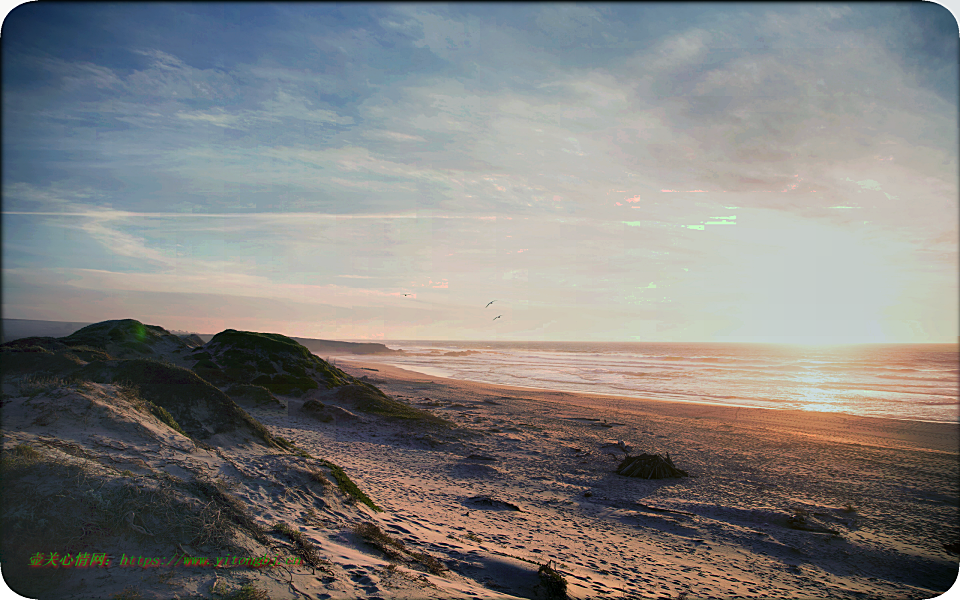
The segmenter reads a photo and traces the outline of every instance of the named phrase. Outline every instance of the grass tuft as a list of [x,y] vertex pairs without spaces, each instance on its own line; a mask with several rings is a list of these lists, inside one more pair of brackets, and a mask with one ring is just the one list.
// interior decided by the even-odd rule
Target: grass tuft
[[349,497],[366,505],[378,513],[383,511],[361,490],[355,484],[341,467],[329,461],[322,459],[322,464],[330,469],[331,473],[335,479],[340,490]]
[[[218,516],[222,515],[226,519],[220,518],[224,522],[221,527],[225,526],[229,529],[236,527],[251,534],[259,542],[265,544],[269,542],[262,527],[251,518],[241,502],[231,494],[226,491],[224,484],[199,478],[187,485],[188,490],[209,501]],[[201,538],[200,543],[208,540]]]
[[310,454],[295,445],[284,438],[277,436],[273,436],[273,439],[279,447],[287,451],[295,454],[303,458],[313,458]]
[[112,596],[112,600],[141,600],[143,597],[137,589],[132,587],[129,587],[118,593]]
[[566,592],[567,584],[565,578],[553,567],[553,560],[546,564],[540,565],[538,570],[538,574],[541,583],[546,593],[547,600],[566,600],[568,597]]
[[273,531],[281,533],[294,542],[296,549],[296,554],[313,567],[321,567],[325,562],[320,556],[315,545],[311,542],[299,531],[292,529],[286,522],[276,522],[273,527]]
[[368,543],[375,547],[393,560],[401,560],[407,555],[417,561],[432,574],[439,575],[448,570],[439,560],[425,552],[411,551],[399,540],[382,531],[374,522],[364,522],[356,525],[353,529],[355,533],[359,535]]
[[135,408],[141,412],[148,412],[173,429],[184,436],[192,439],[192,436],[186,433],[171,414],[164,407],[142,397],[136,385],[129,381],[123,381],[115,384],[117,391]]
[[[31,556],[38,552],[46,554],[55,549],[63,555],[81,552],[98,552],[122,539],[172,546],[181,543],[196,547],[235,548],[231,538],[238,529],[250,530],[256,538],[258,527],[245,514],[240,503],[209,483],[185,484],[173,481],[171,486],[155,478],[143,477],[131,478],[132,472],[118,473],[88,460],[80,453],[74,456],[66,454],[70,449],[57,444],[41,452],[25,444],[0,453],[0,479],[4,488],[0,500],[0,527],[4,534],[0,544],[4,564],[27,565]],[[39,571],[10,569],[3,576],[12,587],[28,597],[55,597],[60,575],[44,572],[43,577],[36,576]],[[262,541],[270,541],[261,533]]]
[[369,522],[354,525],[353,532],[362,537],[366,542],[375,547],[390,558],[396,560],[403,559],[406,552],[406,546],[399,540],[390,536],[381,530],[375,523]]
[[39,452],[30,445],[21,443],[14,448],[14,453],[18,456],[31,461],[40,459],[41,455]]
[[232,593],[221,596],[221,600],[270,600],[268,593],[266,591],[256,587],[251,584],[246,584]]

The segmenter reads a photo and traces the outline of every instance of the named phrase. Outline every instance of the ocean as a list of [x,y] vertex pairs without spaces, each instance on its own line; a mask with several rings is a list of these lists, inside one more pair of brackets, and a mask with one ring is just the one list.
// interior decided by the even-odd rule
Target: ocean
[[881,344],[838,346],[813,346],[707,343],[525,342],[414,341],[383,341],[390,348],[403,350],[404,354],[363,356],[364,362],[380,362],[430,375],[480,382],[556,390],[740,406],[832,412],[897,419],[946,422],[958,422],[960,415],[958,386],[960,359],[957,344]]

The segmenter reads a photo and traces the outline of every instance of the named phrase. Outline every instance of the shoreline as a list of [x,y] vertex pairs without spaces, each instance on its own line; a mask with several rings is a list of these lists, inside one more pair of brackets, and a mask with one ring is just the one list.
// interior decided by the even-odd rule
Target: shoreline
[[722,410],[727,409],[734,411],[766,411],[773,414],[783,414],[787,420],[797,419],[803,416],[809,416],[814,420],[826,417],[834,417],[840,419],[869,419],[884,422],[911,424],[915,423],[934,426],[930,433],[940,435],[960,432],[960,421],[935,421],[866,415],[857,415],[852,413],[817,411],[792,408],[783,408],[691,400],[681,400],[596,392],[575,391],[512,385],[454,378],[443,375],[436,375],[389,363],[363,360],[363,357],[337,356],[337,361],[360,369],[380,366],[415,376],[443,380],[454,384],[459,383],[471,385],[557,395],[595,397],[601,399],[641,404],[656,403],[696,407],[711,407]]

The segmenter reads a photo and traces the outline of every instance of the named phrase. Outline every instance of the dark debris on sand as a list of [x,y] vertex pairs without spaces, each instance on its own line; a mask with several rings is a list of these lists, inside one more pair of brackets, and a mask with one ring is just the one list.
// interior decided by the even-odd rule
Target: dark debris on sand
[[642,454],[637,456],[628,456],[621,462],[616,471],[619,475],[649,479],[679,478],[689,476],[687,472],[676,467],[667,453],[666,457],[657,454]]

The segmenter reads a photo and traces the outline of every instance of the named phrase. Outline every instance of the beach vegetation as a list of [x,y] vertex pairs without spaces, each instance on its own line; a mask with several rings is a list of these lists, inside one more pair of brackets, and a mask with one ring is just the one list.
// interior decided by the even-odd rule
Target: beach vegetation
[[73,378],[41,374],[35,374],[21,380],[19,384],[19,395],[34,398],[40,395],[58,390],[62,390],[61,395],[72,389],[77,389],[79,382]]
[[191,347],[181,338],[158,326],[147,325],[132,319],[106,321],[90,325],[58,340],[73,349],[81,349],[89,355],[93,352],[97,360],[103,360],[104,354],[117,358],[156,357],[158,351],[155,346],[162,341],[168,349],[178,352],[186,351]]
[[[120,473],[102,465],[79,447],[71,447],[58,440],[48,440],[36,448],[25,444],[0,452],[0,480],[4,489],[0,499],[0,526],[4,533],[0,547],[6,564],[30,564],[30,558],[38,553],[45,555],[55,549],[62,557],[92,548],[107,548],[124,538],[138,542],[173,546],[177,544],[243,551],[233,541],[234,535],[241,534],[267,541],[238,500],[218,488],[216,484],[200,479],[190,485],[171,477],[139,477],[131,480],[129,472]],[[29,597],[53,597],[52,592],[59,583],[59,576],[52,572],[13,568],[3,574],[12,588]]]
[[227,594],[227,590],[228,586],[226,581],[219,579],[216,579],[211,587],[211,593],[217,596],[223,596]]
[[116,388],[125,399],[139,411],[152,414],[162,422],[186,437],[190,437],[177,422],[171,414],[163,407],[141,397],[136,386],[128,381],[123,381],[116,384]]
[[408,549],[403,542],[391,536],[382,530],[373,522],[358,523],[354,528],[354,532],[361,537],[369,544],[375,547],[393,560],[402,560],[408,557],[421,564],[430,574],[439,575],[448,570],[437,558],[427,553]]
[[206,501],[208,506],[212,506],[216,511],[217,518],[213,519],[203,519],[204,528],[190,544],[196,543],[200,545],[214,541],[218,537],[223,539],[224,533],[215,533],[208,529],[212,526],[224,527],[227,532],[238,530],[249,535],[262,544],[268,544],[268,539],[265,534],[263,527],[252,519],[243,505],[238,499],[226,490],[226,486],[221,482],[214,482],[197,476],[194,481],[185,484],[186,490]]
[[849,502],[845,503],[842,510],[847,513],[853,513],[857,512],[857,509],[852,503]]
[[38,460],[41,456],[41,454],[29,444],[21,443],[14,447],[14,453],[18,456],[28,461]]
[[334,420],[333,415],[326,411],[326,406],[320,401],[313,399],[307,401],[302,405],[301,410],[309,414],[313,417],[322,422],[330,422]]
[[295,546],[295,553],[313,567],[321,567],[327,562],[322,559],[315,545],[311,542],[299,531],[293,529],[285,522],[280,521],[274,524],[272,528],[274,532],[281,533],[293,542]]
[[377,512],[382,512],[382,509],[377,506],[349,477],[341,467],[322,458],[321,463],[329,469],[337,484],[340,491],[355,501],[361,502]]
[[310,468],[306,470],[306,472],[309,479],[325,487],[331,487],[333,484],[322,472],[315,468]]
[[389,557],[395,560],[403,560],[406,548],[403,542],[389,535],[383,531],[374,522],[363,522],[354,526],[353,531],[362,538],[369,544],[375,547]]
[[196,362],[193,369],[203,377],[218,385],[233,383],[249,383],[262,386],[274,394],[300,396],[309,391],[323,387],[328,389],[352,383],[355,379],[312,354],[306,347],[283,335],[229,330],[218,334],[204,346],[204,350],[193,355]]
[[191,370],[161,361],[140,358],[120,361],[116,364],[91,363],[82,368],[75,377],[103,383],[119,384],[127,390],[126,396],[139,398],[165,410],[150,408],[150,404],[145,404],[157,417],[196,441],[207,439],[212,435],[246,429],[256,438],[271,447],[281,447],[265,427],[240,407],[223,392]]
[[137,588],[131,586],[126,588],[122,591],[115,594],[111,597],[111,600],[141,600],[144,598]]
[[276,444],[285,450],[286,450],[303,458],[313,458],[311,455],[291,442],[279,436],[274,436],[273,439]]
[[67,376],[82,367],[84,363],[79,357],[70,352],[36,352],[3,351],[2,356],[2,365],[3,375],[5,379],[19,376],[28,380],[45,377],[49,379]]
[[246,384],[234,384],[226,390],[227,395],[233,398],[240,398],[252,402],[255,406],[271,405],[281,405],[278,399],[266,388],[260,385]]
[[423,423],[446,428],[454,428],[454,424],[425,410],[418,409],[389,397],[380,390],[371,384],[359,381],[355,384],[348,386],[339,391],[338,397],[352,401],[358,410],[383,417],[389,420]]
[[[261,386],[276,394],[300,396],[308,391],[319,388],[319,384],[312,378],[305,376],[300,376],[289,374],[280,374],[268,375],[264,374],[258,376],[251,381],[252,384]],[[229,379],[229,373],[224,372]]]
[[548,563],[539,565],[538,574],[540,580],[540,584],[545,591],[545,595],[548,600],[566,600],[568,597],[566,592],[567,586],[567,580],[555,569],[553,561],[549,561]]
[[268,593],[265,590],[258,588],[252,584],[246,583],[238,589],[228,594],[221,594],[221,600],[270,600]]
[[668,452],[665,456],[657,454],[641,454],[634,457],[627,454],[616,470],[618,475],[647,479],[680,478],[689,476],[687,472],[675,466]]

